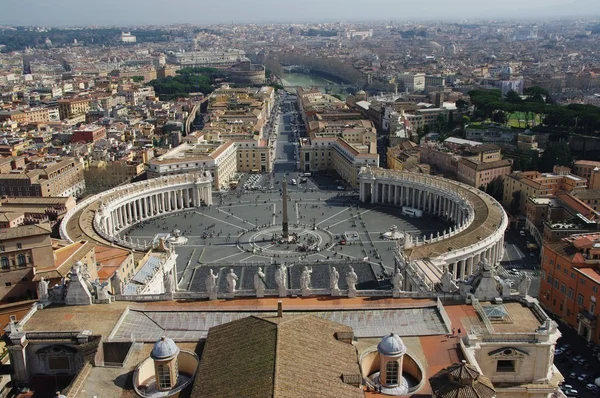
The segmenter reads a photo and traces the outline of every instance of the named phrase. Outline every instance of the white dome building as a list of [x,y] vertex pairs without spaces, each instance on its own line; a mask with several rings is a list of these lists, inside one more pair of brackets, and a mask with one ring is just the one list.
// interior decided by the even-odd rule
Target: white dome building
[[379,381],[382,386],[392,388],[399,386],[402,380],[402,372],[403,358],[407,351],[406,347],[399,336],[392,332],[390,335],[384,337],[378,345],[377,349],[380,355],[380,370]]
[[195,377],[199,363],[199,359],[195,353],[180,349],[172,339],[163,336],[154,345],[149,358],[141,362],[136,369],[134,373],[134,387],[137,394],[143,397],[177,397],[187,387],[191,385]]

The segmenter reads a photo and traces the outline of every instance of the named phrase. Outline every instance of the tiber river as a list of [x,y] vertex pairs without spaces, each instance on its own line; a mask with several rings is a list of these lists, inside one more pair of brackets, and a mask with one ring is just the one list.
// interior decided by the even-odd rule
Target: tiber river
[[[331,89],[329,91],[330,94],[340,94],[344,101],[348,93],[344,91],[344,89],[339,87],[339,84],[331,80],[312,74],[290,73],[286,73],[280,78],[284,87],[293,86],[300,86],[306,89],[310,89],[311,87],[318,86],[330,85]],[[318,87],[319,91],[325,92],[325,87]]]

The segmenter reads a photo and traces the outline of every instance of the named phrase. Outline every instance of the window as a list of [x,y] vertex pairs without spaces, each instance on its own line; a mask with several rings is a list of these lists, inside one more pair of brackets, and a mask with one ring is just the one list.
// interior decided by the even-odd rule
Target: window
[[398,372],[399,366],[397,361],[391,361],[386,363],[386,384],[391,385],[397,385],[398,383]]
[[585,279],[581,278],[580,280],[580,284],[585,285],[586,282]]
[[70,371],[71,369],[69,357],[65,356],[52,356],[48,357],[48,366],[51,371]]
[[10,282],[5,282],[5,286],[8,287],[12,286],[12,283]]
[[566,290],[566,286],[563,282],[563,284],[561,284],[561,288],[560,289],[561,293],[563,293],[564,294]]
[[557,266],[557,270],[561,270],[561,267],[558,263]]
[[577,300],[576,301],[578,305],[583,305],[583,296],[582,294],[578,294],[577,296]]
[[21,253],[17,257],[17,261],[19,266],[26,266],[26,262],[25,255]]
[[576,279],[576,277],[574,273],[572,271],[571,276],[571,278],[574,279]]
[[497,363],[497,372],[515,372],[515,361],[513,360],[498,360]]
[[568,294],[567,294],[570,299],[572,299],[574,294],[574,290],[571,288],[568,289]]
[[169,389],[172,387],[171,382],[171,376],[169,366],[166,364],[159,364],[158,366],[157,364],[157,369],[159,388],[162,389]]
[[21,243],[17,243],[17,245],[16,243],[17,249],[22,249],[22,244]]
[[592,301],[590,304],[590,311],[588,311],[592,314],[594,314],[595,308],[596,303]]
[[594,293],[598,293],[598,288],[595,284],[592,288],[592,290]]
[[8,257],[4,256],[0,259],[0,264],[2,269],[9,269],[9,261]]
[[548,275],[547,279],[547,283],[550,284],[552,284],[552,276]]
[[559,287],[559,283],[558,279],[554,279],[554,287],[557,288]]

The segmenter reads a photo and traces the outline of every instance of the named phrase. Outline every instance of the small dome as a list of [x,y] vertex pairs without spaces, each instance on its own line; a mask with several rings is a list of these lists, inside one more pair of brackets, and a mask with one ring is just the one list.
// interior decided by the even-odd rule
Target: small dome
[[406,353],[406,347],[403,343],[401,338],[397,335],[395,333],[391,333],[391,334],[384,337],[378,345],[377,348],[380,353],[386,355],[401,355]]
[[150,355],[152,359],[157,360],[165,359],[177,355],[179,352],[179,348],[172,339],[162,336],[161,339],[156,342],[154,346]]
[[363,95],[367,93],[365,91],[361,89],[362,90],[360,90],[355,94],[359,95]]

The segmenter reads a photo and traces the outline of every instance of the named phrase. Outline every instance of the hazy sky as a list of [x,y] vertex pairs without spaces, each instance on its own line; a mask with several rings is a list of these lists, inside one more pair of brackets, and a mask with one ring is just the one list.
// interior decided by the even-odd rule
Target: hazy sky
[[178,0],[0,0],[0,24],[27,25],[81,25],[96,24],[107,25],[187,23],[204,24],[228,22],[296,22],[358,20],[415,20],[478,18],[501,18],[532,19],[567,16],[592,16],[600,14],[600,0],[381,0]]

